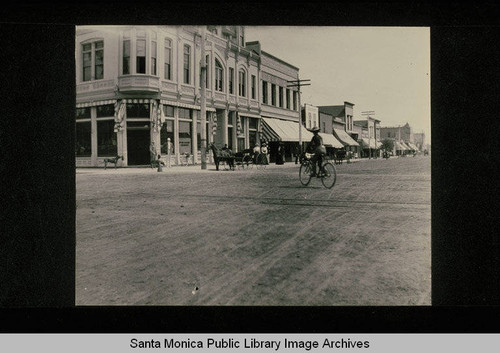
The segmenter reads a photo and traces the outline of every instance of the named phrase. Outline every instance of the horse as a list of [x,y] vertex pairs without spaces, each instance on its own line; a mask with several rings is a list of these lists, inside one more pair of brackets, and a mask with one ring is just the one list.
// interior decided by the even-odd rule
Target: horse
[[123,161],[123,156],[117,155],[117,156],[112,158],[108,158],[104,159],[104,163],[105,165],[104,169],[106,169],[108,163],[113,163],[116,170],[117,163],[119,159],[122,159]]
[[219,163],[222,161],[227,162],[231,170],[235,171],[235,165],[234,167],[235,160],[235,156],[233,152],[229,150],[219,150],[213,143],[209,143],[207,147],[211,148],[212,152],[213,152],[214,160],[216,167],[217,172],[219,169]]

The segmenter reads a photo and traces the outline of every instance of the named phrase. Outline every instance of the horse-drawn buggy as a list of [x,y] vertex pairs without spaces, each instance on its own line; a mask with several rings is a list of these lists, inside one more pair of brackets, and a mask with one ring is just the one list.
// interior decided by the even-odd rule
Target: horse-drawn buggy
[[266,158],[261,154],[254,156],[253,150],[249,149],[234,153],[229,149],[218,149],[213,143],[209,143],[207,147],[212,151],[215,164],[217,171],[221,165],[225,169],[235,170],[236,165],[241,169],[247,169],[252,168],[254,163],[258,169],[263,169],[268,164]]
[[246,149],[241,152],[237,152],[233,155],[235,155],[235,165],[242,169],[247,169],[252,168],[254,163],[253,154],[253,150],[249,149]]

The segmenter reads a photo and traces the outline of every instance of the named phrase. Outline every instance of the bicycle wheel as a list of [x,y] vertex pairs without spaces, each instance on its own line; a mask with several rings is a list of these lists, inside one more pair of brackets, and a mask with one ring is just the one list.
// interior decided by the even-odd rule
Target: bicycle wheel
[[302,185],[306,186],[310,183],[311,177],[311,164],[308,162],[303,162],[305,163],[301,164],[299,171],[299,178]]
[[336,171],[334,165],[328,162],[323,165],[324,173],[324,174],[321,178],[321,180],[324,186],[325,187],[329,189],[333,187],[335,185],[336,179]]

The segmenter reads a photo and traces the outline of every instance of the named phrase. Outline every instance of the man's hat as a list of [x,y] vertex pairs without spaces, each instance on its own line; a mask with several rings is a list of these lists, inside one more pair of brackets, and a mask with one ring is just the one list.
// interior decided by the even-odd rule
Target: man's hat
[[312,132],[319,131],[320,131],[320,128],[317,126],[315,126],[310,129],[308,130]]

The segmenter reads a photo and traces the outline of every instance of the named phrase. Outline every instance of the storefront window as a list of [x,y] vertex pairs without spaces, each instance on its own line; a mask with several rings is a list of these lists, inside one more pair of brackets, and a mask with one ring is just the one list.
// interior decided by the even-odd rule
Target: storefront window
[[229,149],[233,149],[233,127],[228,127],[228,147]]
[[76,123],[76,134],[75,149],[75,153],[77,157],[91,157],[91,121],[87,122],[80,122]]
[[191,110],[189,109],[184,108],[180,108],[178,109],[179,113],[179,119],[191,119]]
[[256,131],[249,131],[249,144],[251,148],[253,148],[257,142],[257,140]]
[[111,104],[107,105],[97,106],[97,118],[102,117],[113,117],[114,115],[114,104]]
[[257,127],[258,119],[254,118],[249,118],[249,128],[252,129],[257,129]]
[[192,152],[192,143],[191,139],[192,133],[192,124],[191,122],[183,121],[179,121],[179,153],[184,154],[182,153],[187,153],[191,154]]
[[243,138],[239,138],[237,139],[238,141],[238,151],[242,152],[245,148],[245,139]]
[[98,150],[98,156],[117,156],[117,139],[116,134],[114,131],[114,120],[106,120],[104,121],[97,121],[97,128]]
[[164,116],[169,117],[174,117],[174,107],[169,105],[163,105],[164,112]]
[[91,108],[89,107],[85,107],[87,108],[77,108],[76,111],[76,119],[90,119],[91,117]]
[[171,153],[174,154],[175,152],[174,146],[175,146],[174,122],[173,120],[172,120],[166,120],[163,124],[160,132],[161,148],[161,153],[163,154],[167,154],[168,152],[168,143],[167,145],[168,140],[166,139],[170,138],[171,146]]
[[140,117],[144,118],[148,118],[150,117],[150,113],[149,104],[127,104],[126,108],[127,110],[127,118],[140,118]]

